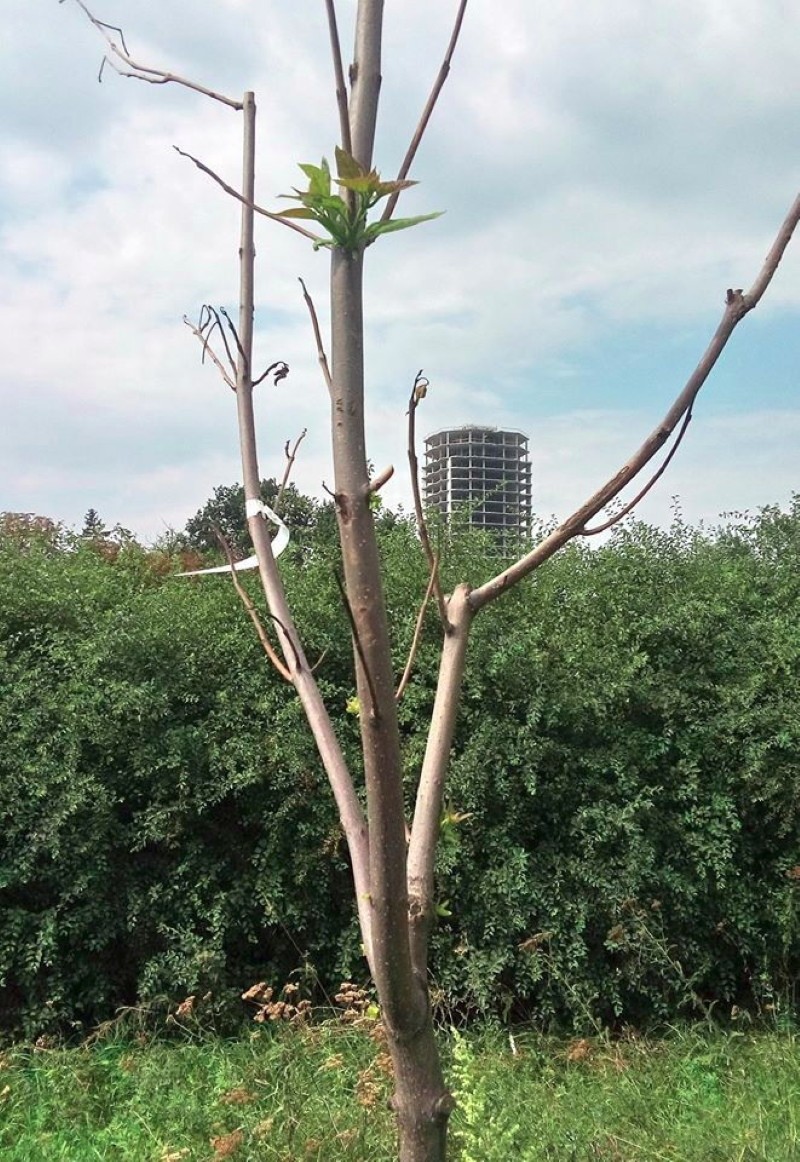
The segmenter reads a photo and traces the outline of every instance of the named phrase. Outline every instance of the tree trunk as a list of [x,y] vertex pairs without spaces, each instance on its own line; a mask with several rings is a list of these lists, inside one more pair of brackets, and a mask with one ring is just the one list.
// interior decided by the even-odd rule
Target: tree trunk
[[332,431],[336,499],[349,617],[352,625],[366,788],[369,843],[370,912],[374,977],[394,1070],[396,1089],[392,1104],[397,1116],[401,1162],[443,1162],[451,1096],[444,1083],[429,1003],[426,974],[412,969],[406,865],[405,803],[390,640],[376,535],[371,508],[364,425],[363,313],[362,308],[363,254],[336,249],[332,255],[332,394]]

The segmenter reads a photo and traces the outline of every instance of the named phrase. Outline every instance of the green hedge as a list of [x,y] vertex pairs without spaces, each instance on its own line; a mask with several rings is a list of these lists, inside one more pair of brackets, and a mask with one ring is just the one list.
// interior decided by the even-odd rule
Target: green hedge
[[[450,1004],[583,1021],[641,1021],[740,1005],[773,1005],[786,996],[800,966],[797,914],[800,780],[800,500],[786,513],[772,509],[711,536],[676,525],[668,532],[630,524],[601,549],[570,548],[477,622],[449,784],[449,812],[469,817],[445,828],[438,869],[443,920],[435,938],[432,971],[438,994]],[[95,1023],[122,1005],[210,990],[221,1003],[258,977],[281,981],[299,967],[312,968],[325,988],[364,970],[353,913],[347,855],[330,795],[293,693],[270,671],[230,586],[223,579],[177,580],[163,557],[129,546],[114,557],[97,545],[65,545],[46,534],[0,539],[0,1026],[14,1036]],[[311,658],[325,654],[318,674],[346,752],[358,770],[357,723],[344,710],[352,689],[349,637],[332,570],[322,552],[282,564]],[[409,643],[426,570],[408,523],[385,520],[382,539],[398,671]],[[400,707],[411,802],[436,672],[439,633],[431,612],[414,681]],[[449,578],[479,580],[495,566],[490,544],[461,533],[446,547]]]

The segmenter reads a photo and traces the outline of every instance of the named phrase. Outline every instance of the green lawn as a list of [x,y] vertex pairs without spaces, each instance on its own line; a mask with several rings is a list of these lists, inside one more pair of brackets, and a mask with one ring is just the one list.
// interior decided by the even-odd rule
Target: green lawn
[[[286,1162],[394,1159],[391,1121],[384,1102],[391,1086],[379,1033],[338,1023],[298,1029],[262,1027],[236,1041],[206,1039],[187,1044],[106,1040],[85,1048],[38,1051],[14,1048],[0,1056],[0,1157],[6,1162],[97,1159],[178,1162],[226,1157]],[[800,1058],[796,1036],[786,1033],[680,1032],[661,1040],[558,1040],[519,1030],[512,1041],[501,1033],[441,1036],[459,1106],[452,1123],[453,1158],[466,1162],[578,1162],[601,1159],[611,1162],[798,1162],[800,1158]]]

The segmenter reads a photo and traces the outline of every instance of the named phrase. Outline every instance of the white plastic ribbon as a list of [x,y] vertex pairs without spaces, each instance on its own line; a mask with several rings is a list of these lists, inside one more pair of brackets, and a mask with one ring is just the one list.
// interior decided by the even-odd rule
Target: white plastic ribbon
[[[262,514],[270,521],[277,526],[277,532],[272,542],[272,551],[275,558],[279,557],[288,544],[290,537],[289,529],[277,514],[267,505],[257,499],[247,499],[245,507],[248,518]],[[209,568],[185,572],[176,575],[181,577],[190,576],[226,573],[231,571],[230,565]],[[233,564],[233,569],[237,572],[258,567],[258,557],[254,555]]]

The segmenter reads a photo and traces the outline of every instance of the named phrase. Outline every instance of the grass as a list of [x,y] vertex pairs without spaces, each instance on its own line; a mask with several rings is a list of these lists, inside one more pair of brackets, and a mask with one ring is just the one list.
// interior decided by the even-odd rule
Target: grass
[[[209,1038],[183,1044],[113,1039],[76,1049],[11,1049],[0,1056],[0,1157],[6,1162],[121,1160],[140,1162],[188,1162],[223,1159],[285,1162],[393,1162],[392,1122],[385,1103],[391,1080],[378,1030],[339,1023],[298,1028],[261,1027],[235,1041]],[[800,1157],[800,1055],[794,1034],[682,1031],[656,1042],[637,1038],[617,1043],[603,1038],[560,1041],[521,1031],[513,1039],[492,1031],[466,1035],[442,1034],[451,1080],[460,1102],[452,1123],[452,1157],[463,1162],[597,1162],[796,1162]]]

